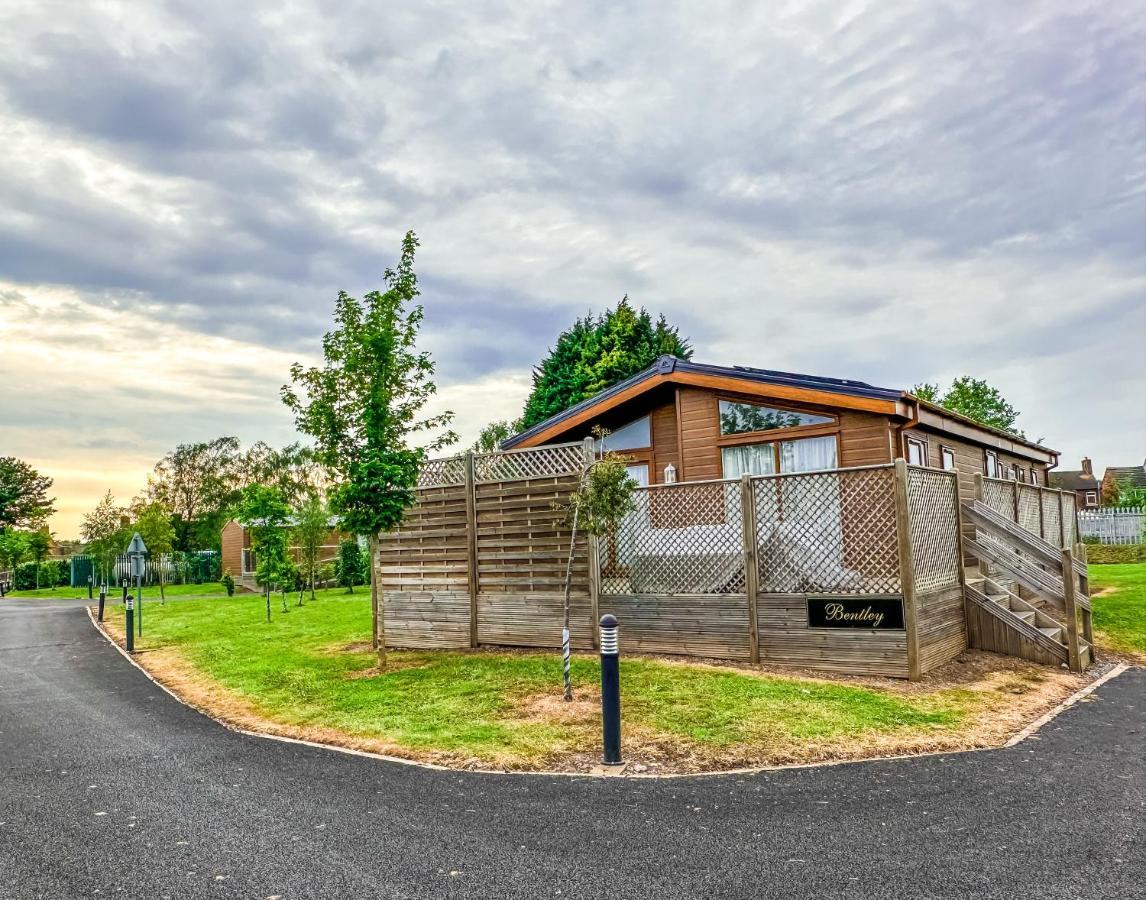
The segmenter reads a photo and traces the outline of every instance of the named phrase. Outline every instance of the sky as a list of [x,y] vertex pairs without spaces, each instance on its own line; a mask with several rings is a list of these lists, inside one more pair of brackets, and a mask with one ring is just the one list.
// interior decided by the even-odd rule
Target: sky
[[376,287],[409,228],[422,240],[417,264],[426,316],[421,342],[438,363],[440,407],[454,410],[465,443],[489,420],[517,415],[529,389],[531,368],[573,318],[629,298],[679,325],[700,360],[858,379],[895,389],[970,374],[990,380],[1022,413],[1018,426],[1063,453],[1063,467],[1129,465],[1146,458],[1146,0],[1015,2],[668,3],[664,2],[253,3],[2,0],[0,17],[0,454],[21,457],[55,479],[57,535],[76,537],[80,518],[109,488],[123,503],[142,490],[154,462],[177,444],[229,434],[279,445],[299,438],[278,394],[293,362],[316,363],[338,289],[357,295]]

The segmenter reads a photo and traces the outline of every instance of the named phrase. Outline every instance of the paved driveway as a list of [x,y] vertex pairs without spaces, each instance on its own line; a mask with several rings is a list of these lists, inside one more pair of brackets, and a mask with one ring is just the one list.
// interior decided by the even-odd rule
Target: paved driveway
[[159,897],[596,897],[975,898],[1146,897],[1146,671],[1131,669],[1021,745],[1009,750],[781,771],[758,775],[655,780],[480,775],[427,770],[234,734],[174,701],[121,658],[93,629],[78,602],[0,601],[0,898]]

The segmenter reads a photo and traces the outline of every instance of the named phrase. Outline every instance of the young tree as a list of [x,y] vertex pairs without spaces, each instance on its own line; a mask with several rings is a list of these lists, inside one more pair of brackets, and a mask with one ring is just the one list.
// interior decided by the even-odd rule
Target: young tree
[[[450,428],[453,412],[427,415],[422,410],[436,391],[431,355],[415,347],[424,314],[413,264],[418,241],[412,230],[405,235],[398,268],[384,271],[385,291],[371,291],[360,300],[340,291],[335,308],[335,329],[323,337],[324,363],[322,368],[291,366],[292,385],[282,387],[283,402],[294,412],[298,428],[315,439],[317,456],[331,475],[330,505],[345,532],[367,536],[372,573],[378,534],[398,526],[406,508],[412,504],[419,470],[426,454],[458,439]],[[377,578],[370,578],[375,642],[381,667],[385,666],[384,618],[379,605]],[[423,448],[409,446],[415,435],[441,432]]]
[[514,420],[499,420],[491,422],[480,430],[478,440],[470,447],[475,453],[488,453],[498,450],[504,440],[522,430],[522,420],[519,418]]
[[159,582],[161,599],[165,601],[165,588],[166,574],[162,559],[174,550],[175,533],[170,510],[159,500],[148,502],[138,499],[133,505],[132,512],[134,520],[133,529],[139,533],[150,555],[159,561]]
[[339,585],[347,588],[347,593],[353,593],[354,585],[361,582],[363,568],[361,550],[356,539],[343,539],[339,545],[338,557],[336,565],[336,576]]
[[53,484],[53,479],[41,475],[27,463],[13,457],[0,457],[0,531],[15,528],[38,528],[54,511],[54,499],[46,494]]
[[986,381],[968,376],[963,376],[954,380],[948,390],[940,395],[940,385],[927,383],[914,386],[912,393],[919,398],[936,404],[980,423],[1022,436],[1022,432],[1014,427],[1019,414],[1018,410],[1005,400],[998,389],[990,385]]
[[[46,526],[27,533],[27,544],[28,552],[35,564],[35,589],[38,590],[40,586],[40,573],[41,567],[51,547],[51,536]],[[56,586],[53,579],[52,589]]]
[[[309,586],[311,600],[315,599],[315,583],[321,549],[330,531],[330,518],[325,503],[316,495],[311,495],[295,508],[294,517],[294,539],[299,552],[301,573],[305,584]],[[302,596],[300,592],[300,606]]]
[[256,558],[256,581],[264,590],[267,622],[271,621],[271,604],[270,597],[272,586],[282,584],[294,567],[288,556],[288,523],[291,511],[277,488],[251,484],[243,489],[237,505],[237,518],[247,527],[251,540],[251,548]]
[[579,529],[595,536],[615,535],[621,519],[635,509],[634,491],[637,483],[628,475],[625,457],[612,453],[607,453],[588,464],[583,470],[577,488],[570,497],[566,509],[571,528],[564,585],[563,610],[563,667],[564,701],[573,700],[570,672],[570,597],[574,554]]
[[237,465],[237,479],[240,486],[255,483],[276,487],[292,507],[302,503],[307,497],[320,493],[324,486],[321,468],[312,449],[296,442],[281,449],[276,449],[259,440],[239,457]]
[[649,366],[661,355],[672,355],[685,359],[691,358],[692,350],[688,341],[680,336],[678,328],[669,325],[662,315],[655,323],[646,309],[634,310],[626,294],[616,307],[595,318],[589,316],[577,319],[570,328],[559,336],[554,347],[533,373],[533,387],[522,416],[521,426],[527,428],[552,416]]
[[124,551],[130,536],[122,523],[126,511],[117,505],[112,494],[108,491],[94,509],[83,517],[80,530],[87,552],[98,566],[103,580],[107,581],[116,558]]

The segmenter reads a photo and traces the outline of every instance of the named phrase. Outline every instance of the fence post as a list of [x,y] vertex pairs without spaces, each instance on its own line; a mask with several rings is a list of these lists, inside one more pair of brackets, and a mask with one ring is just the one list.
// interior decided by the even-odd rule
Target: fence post
[[974,499],[979,502],[984,502],[983,473],[974,473]]
[[478,601],[479,583],[477,543],[476,502],[476,484],[473,450],[466,452],[464,459],[464,474],[468,587],[470,615],[470,648],[478,647]]
[[[903,598],[909,680],[920,680],[922,672],[919,656],[919,638],[916,618],[914,571],[910,538],[907,481],[907,465],[905,459],[897,458],[894,462],[896,512],[901,590]],[[981,490],[981,482],[977,481],[977,490]]]
[[749,625],[748,632],[751,662],[756,663],[760,662],[757,613],[758,571],[757,564],[755,507],[750,475],[743,474],[740,481],[740,500],[742,515],[742,528],[743,560]]
[[1037,498],[1039,517],[1039,537],[1046,540],[1046,535],[1045,518],[1043,510],[1043,496],[1044,488],[1041,486],[1037,486]]
[[1016,479],[1013,483],[1012,491],[1013,495],[1013,510],[1014,520],[1017,525],[1020,521],[1020,492],[1019,483]]
[[[599,537],[594,534],[589,534],[587,540],[588,585],[591,611],[591,621],[600,622],[599,600],[600,596],[600,556]],[[593,437],[587,436],[582,443],[585,470],[595,462],[595,442]],[[600,645],[600,637],[598,628],[591,628],[594,649],[598,649]]]
[[1073,557],[1069,548],[1063,548],[1061,552],[1064,604],[1064,608],[1066,616],[1068,656],[1070,670],[1074,672],[1081,672],[1081,666],[1075,593],[1076,587],[1074,564]]
[[1062,491],[1055,491],[1056,497],[1056,501],[1058,508],[1059,529],[1060,535],[1059,546],[1064,549],[1069,549],[1066,534],[1065,518],[1063,514]]

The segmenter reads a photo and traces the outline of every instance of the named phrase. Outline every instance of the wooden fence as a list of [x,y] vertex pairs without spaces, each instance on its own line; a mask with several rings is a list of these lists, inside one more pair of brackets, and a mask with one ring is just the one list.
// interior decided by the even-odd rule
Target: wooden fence
[[[635,490],[636,508],[612,535],[599,540],[578,538],[574,557],[571,630],[574,648],[593,648],[599,614],[612,611],[620,620],[626,648],[638,651],[774,662],[843,671],[916,677],[964,649],[956,478],[953,473],[910,467],[899,461],[895,465],[648,486]],[[378,564],[389,645],[416,648],[454,648],[496,645],[557,648],[560,644],[563,582],[570,535],[563,507],[593,452],[591,442],[493,454],[469,454],[435,462],[424,470],[417,501],[400,528],[379,540]],[[813,626],[811,606],[826,603],[843,608],[902,607],[902,623],[895,628]]]
[[1095,510],[1086,510],[1078,512],[1078,523],[1080,538],[1091,538],[1102,544],[1118,545],[1137,544],[1146,544],[1146,510],[1139,508],[1104,508]]

